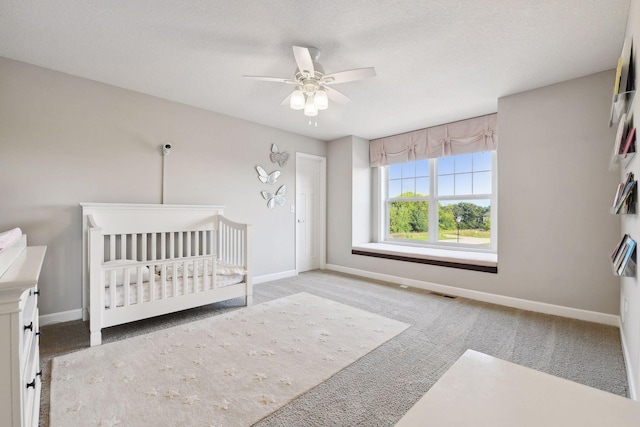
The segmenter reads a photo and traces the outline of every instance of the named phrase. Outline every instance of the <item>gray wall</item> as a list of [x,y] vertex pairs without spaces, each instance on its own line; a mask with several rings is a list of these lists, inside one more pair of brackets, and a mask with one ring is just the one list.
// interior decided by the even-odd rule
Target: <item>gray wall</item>
[[[165,203],[227,205],[226,216],[235,221],[253,223],[255,232],[253,258],[256,277],[295,270],[294,218],[289,209],[295,194],[295,151],[326,157],[327,143],[245,121],[2,58],[0,60],[0,231],[19,226],[28,235],[29,245],[48,245],[48,251],[41,277],[41,315],[79,309],[81,305],[81,230],[79,202],[161,203],[161,145],[170,141],[174,147],[166,160],[167,189]],[[257,179],[255,165],[261,165],[268,171],[283,170],[276,186],[287,184],[287,205],[269,211],[259,191],[270,188]],[[291,153],[290,161],[283,169],[269,162],[271,143]]]
[[365,155],[358,141],[345,139],[329,142],[328,264],[354,269],[557,305],[611,314],[618,314],[618,281],[612,274],[609,262],[610,251],[617,242],[620,230],[619,218],[608,213],[618,181],[618,173],[609,169],[609,159],[615,130],[607,127],[614,73],[609,71],[502,98],[498,102],[499,129],[498,172],[499,203],[498,253],[499,273],[493,274],[359,256],[350,254],[352,239],[351,220],[352,194],[368,190],[356,185],[361,179],[353,177],[353,166],[359,164],[358,156]]

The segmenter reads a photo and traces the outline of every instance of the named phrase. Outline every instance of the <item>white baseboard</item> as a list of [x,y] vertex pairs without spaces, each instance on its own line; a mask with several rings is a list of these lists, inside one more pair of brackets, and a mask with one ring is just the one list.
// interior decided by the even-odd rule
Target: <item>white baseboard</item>
[[253,284],[257,284],[287,278],[291,277],[295,277],[297,274],[296,270],[288,270],[290,271],[285,271],[277,273],[258,276],[253,277]]
[[537,312],[604,324],[619,327],[620,323],[619,316],[603,313],[545,303],[471,290],[433,283],[356,269],[331,264],[327,264],[327,269],[357,276],[423,289],[448,295],[457,296],[490,303]]
[[82,319],[82,308],[73,310],[39,316],[39,322],[40,326],[44,326],[52,324],[65,322]]
[[637,385],[635,381],[636,377],[632,369],[633,365],[631,361],[626,342],[625,335],[624,335],[622,326],[620,323],[620,333],[622,348],[626,369],[627,379],[629,390],[629,397],[634,400],[638,401],[640,396],[638,396],[637,391]]

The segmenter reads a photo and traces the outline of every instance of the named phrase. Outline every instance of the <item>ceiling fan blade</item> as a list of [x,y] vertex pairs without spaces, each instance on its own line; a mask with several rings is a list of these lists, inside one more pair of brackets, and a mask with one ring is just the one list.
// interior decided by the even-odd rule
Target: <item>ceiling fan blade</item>
[[294,80],[286,78],[271,77],[259,76],[243,75],[243,77],[255,80],[264,81],[276,82],[290,84],[298,84],[298,82]]
[[293,46],[293,50],[296,63],[298,68],[300,72],[308,72],[312,77],[315,72],[312,58],[308,48],[305,47]]
[[350,98],[335,89],[331,88],[332,87],[323,86],[326,92],[329,99],[337,103],[341,104],[345,104],[351,102]]
[[325,75],[323,80],[327,84],[331,84],[342,83],[359,80],[377,76],[374,67],[368,67],[366,68],[362,68],[343,71]]

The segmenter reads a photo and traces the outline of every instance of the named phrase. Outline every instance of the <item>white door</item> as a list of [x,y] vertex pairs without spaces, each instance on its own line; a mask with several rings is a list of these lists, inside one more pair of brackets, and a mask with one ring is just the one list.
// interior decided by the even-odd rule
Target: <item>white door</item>
[[313,156],[296,152],[296,269],[298,273],[325,267],[325,221],[326,161],[325,157]]

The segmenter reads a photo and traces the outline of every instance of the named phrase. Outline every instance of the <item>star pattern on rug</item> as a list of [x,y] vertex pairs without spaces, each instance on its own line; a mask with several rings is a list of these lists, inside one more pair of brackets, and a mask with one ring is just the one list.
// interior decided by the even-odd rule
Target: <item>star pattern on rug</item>
[[102,427],[112,427],[116,425],[121,424],[121,420],[118,420],[116,416],[111,417],[113,418],[108,419],[104,419],[100,421],[99,426]]
[[197,395],[194,395],[190,396],[186,396],[183,401],[183,404],[186,404],[191,405],[200,400]]
[[254,376],[254,380],[258,382],[261,382],[267,379],[268,377],[266,374],[262,373],[255,373]]
[[101,377],[96,376],[92,376],[89,380],[88,383],[91,384],[98,384],[103,383],[104,379],[104,376],[99,376]]
[[223,401],[214,404],[217,408],[222,410],[227,411],[229,410],[229,406],[232,402],[229,401],[225,398],[221,400]]
[[75,377],[71,374],[68,374],[63,376],[58,376],[56,379],[60,381],[63,381],[68,382]]
[[68,413],[75,413],[79,412],[82,407],[86,406],[85,402],[79,401],[73,405],[67,408],[66,411]]
[[[363,315],[348,316],[352,308],[323,299],[321,304],[295,304],[285,298],[218,316],[147,335],[131,338],[140,340],[136,346],[112,350],[119,342],[88,350],[90,360],[88,368],[84,359],[69,355],[60,357],[60,364],[54,362],[52,376],[59,387],[92,390],[85,396],[98,402],[79,405],[76,412],[66,415],[83,421],[60,421],[74,400],[70,399],[56,407],[52,399],[51,414],[57,417],[55,425],[96,425],[101,419],[104,425],[167,425],[170,421],[146,410],[135,415],[144,417],[144,422],[132,422],[126,413],[119,413],[116,405],[105,405],[100,396],[114,395],[118,398],[132,392],[149,408],[160,405],[193,414],[194,425],[251,425],[305,391],[334,374],[401,331],[397,324],[385,325],[375,315],[365,322]],[[197,409],[200,405],[211,408],[204,419]],[[253,401],[253,405],[239,404],[236,395]],[[87,373],[80,374],[78,365],[84,363]],[[385,334],[375,332],[376,328],[385,329]],[[306,301],[320,298],[308,295]]]
[[172,399],[175,397],[179,397],[180,395],[179,390],[171,389],[165,393],[165,397]]
[[154,388],[152,388],[152,389],[145,392],[144,393],[145,395],[150,396],[156,396],[158,395],[158,391]]
[[190,373],[191,374],[187,374],[183,375],[182,379],[183,381],[188,382],[196,379],[197,378],[196,374]]
[[278,380],[281,385],[286,385],[290,386],[292,385],[292,381],[288,376],[284,376]]
[[258,401],[264,405],[268,405],[276,402],[276,401],[274,397],[269,395],[262,395],[262,397]]

